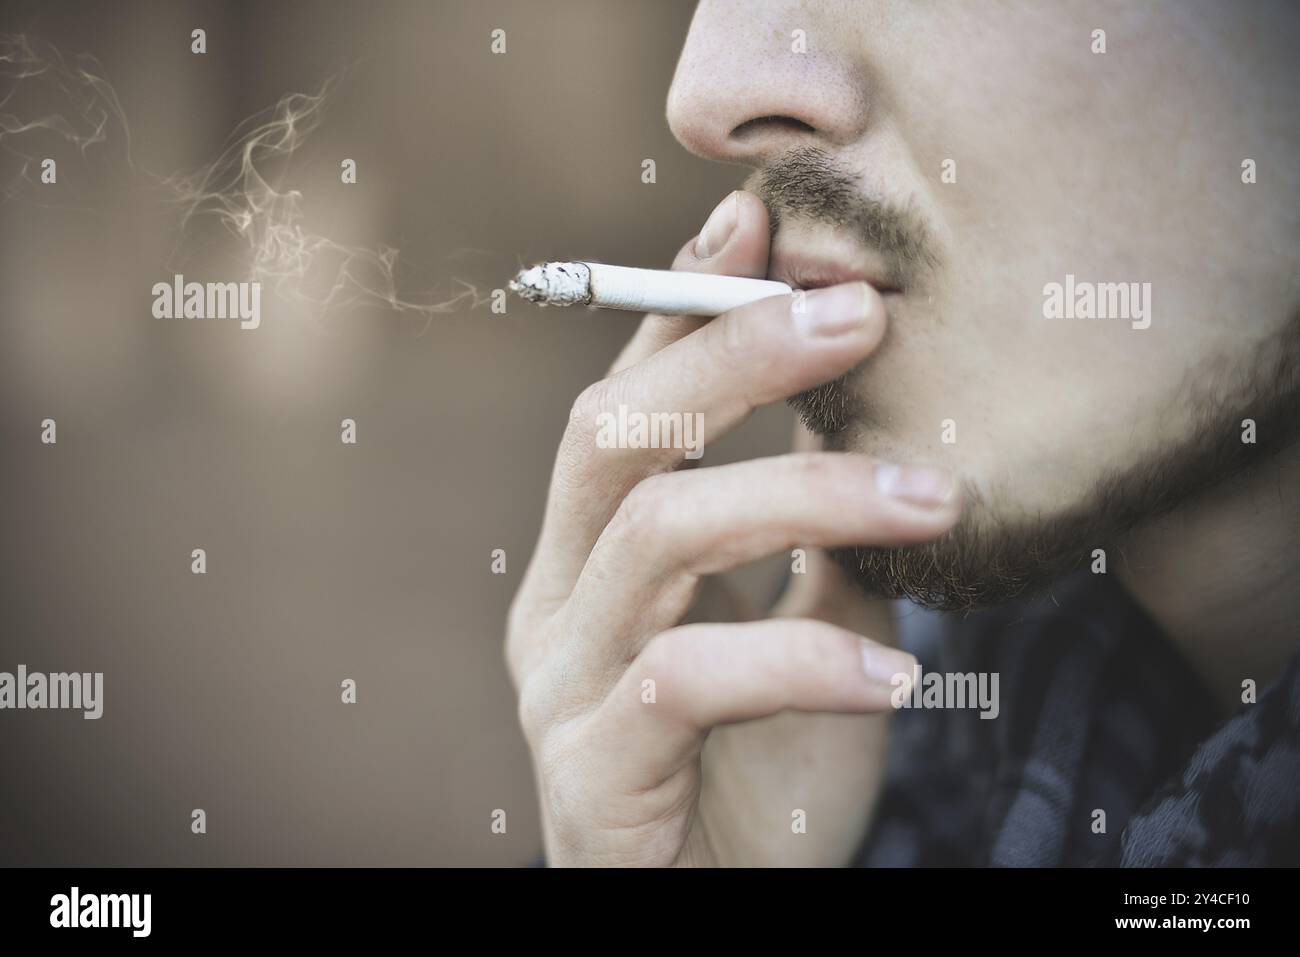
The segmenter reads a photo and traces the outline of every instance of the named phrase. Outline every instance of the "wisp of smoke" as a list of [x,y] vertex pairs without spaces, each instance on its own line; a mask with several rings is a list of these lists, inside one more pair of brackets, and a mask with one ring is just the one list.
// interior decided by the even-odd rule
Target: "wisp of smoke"
[[[20,167],[3,189],[4,199],[12,198],[27,184],[38,183],[35,171],[41,158],[22,150],[18,137],[43,132],[54,135],[71,144],[84,156],[91,147],[109,140],[111,126],[120,129],[126,163],[130,164],[130,138],[124,114],[112,86],[104,80],[97,60],[88,54],[65,57],[53,47],[40,48],[25,35],[0,34],[0,148],[18,160]],[[57,102],[61,109],[25,119],[13,111],[25,107],[41,112],[44,97]],[[20,96],[33,93],[33,104],[20,103]]]
[[183,208],[182,233],[195,217],[212,216],[248,244],[251,255],[251,278],[269,282],[281,297],[302,303],[319,315],[333,308],[366,303],[430,319],[437,314],[452,312],[467,302],[476,306],[480,300],[474,287],[462,282],[462,292],[443,301],[418,301],[400,296],[397,279],[398,249],[386,246],[378,248],[344,244],[302,228],[302,194],[296,189],[281,189],[272,182],[277,170],[282,177],[285,164],[318,126],[332,83],[328,80],[316,95],[288,94],[271,108],[242,122],[228,140],[228,145],[214,162],[191,175],[171,177],[162,184]]
[[[192,173],[161,177],[138,170],[131,161],[129,128],[116,94],[94,58],[84,54],[68,59],[52,48],[40,49],[24,35],[0,35],[0,80],[10,81],[0,101],[0,145],[22,159],[22,169],[14,186],[33,181],[31,170],[37,159],[18,150],[10,138],[37,130],[48,130],[75,144],[82,152],[109,139],[112,128],[119,126],[127,162],[160,189],[166,201],[181,207],[180,235],[201,218],[213,218],[248,246],[250,279],[264,282],[282,298],[299,304],[315,319],[345,307],[370,305],[426,319],[426,326],[435,316],[478,306],[485,301],[473,285],[456,279],[460,291],[448,298],[403,296],[398,282],[399,250],[389,246],[348,245],[304,228],[301,191],[281,186],[290,160],[320,123],[333,80],[326,81],[317,94],[288,94],[271,107],[239,123],[216,160]],[[26,121],[4,110],[22,88],[34,83],[63,99],[67,109]],[[7,187],[4,198],[11,198],[17,189]]]

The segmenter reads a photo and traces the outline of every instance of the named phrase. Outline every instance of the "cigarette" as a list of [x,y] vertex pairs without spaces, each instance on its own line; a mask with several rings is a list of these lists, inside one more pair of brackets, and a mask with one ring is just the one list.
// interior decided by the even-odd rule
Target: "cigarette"
[[511,290],[529,301],[543,305],[569,306],[581,304],[613,309],[650,312],[673,315],[716,316],[748,303],[773,296],[792,294],[793,288],[782,282],[721,275],[644,269],[589,262],[546,262],[521,271],[509,284]]

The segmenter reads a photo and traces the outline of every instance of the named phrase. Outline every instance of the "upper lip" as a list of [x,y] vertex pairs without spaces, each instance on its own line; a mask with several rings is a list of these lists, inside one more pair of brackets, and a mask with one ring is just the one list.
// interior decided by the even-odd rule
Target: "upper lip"
[[805,230],[789,231],[783,226],[774,238],[769,263],[769,277],[799,289],[809,289],[855,281],[866,281],[881,293],[903,291],[897,281],[891,278],[891,271],[885,258],[834,232]]

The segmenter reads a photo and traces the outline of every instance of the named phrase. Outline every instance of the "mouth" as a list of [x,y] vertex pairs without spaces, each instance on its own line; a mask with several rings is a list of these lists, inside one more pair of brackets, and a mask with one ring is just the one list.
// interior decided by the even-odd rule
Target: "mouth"
[[810,264],[806,266],[792,264],[773,269],[770,273],[770,278],[777,279],[796,289],[812,290],[849,282],[860,281],[868,283],[882,296],[899,295],[903,294],[903,289],[887,280],[872,276],[865,272],[842,266],[830,262],[829,264]]
[[866,281],[883,296],[900,295],[906,291],[895,277],[884,257],[872,254],[857,244],[831,233],[811,233],[806,230],[788,231],[782,227],[773,241],[768,276],[798,289],[815,289],[847,282]]

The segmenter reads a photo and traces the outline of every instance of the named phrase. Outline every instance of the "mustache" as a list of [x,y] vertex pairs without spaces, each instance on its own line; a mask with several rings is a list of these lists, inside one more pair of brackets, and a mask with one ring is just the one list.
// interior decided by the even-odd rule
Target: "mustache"
[[816,147],[800,147],[787,152],[767,166],[752,173],[744,187],[760,197],[769,210],[771,232],[773,239],[783,222],[793,220],[821,224],[851,233],[862,245],[884,258],[890,283],[902,289],[916,283],[924,273],[937,268],[941,258],[924,220],[910,202],[902,205],[864,194],[857,178],[838,165],[828,152]]
[[[901,291],[916,287],[926,274],[940,266],[940,255],[922,216],[910,203],[896,204],[865,193],[857,177],[838,165],[826,151],[813,147],[802,147],[787,152],[749,177],[744,187],[758,195],[768,208],[773,240],[782,223],[794,221],[827,226],[838,231],[848,232],[860,245],[881,258],[889,285]],[[834,447],[850,424],[868,414],[852,391],[853,370],[836,378],[788,399],[789,404],[810,431],[827,437],[827,448]]]

